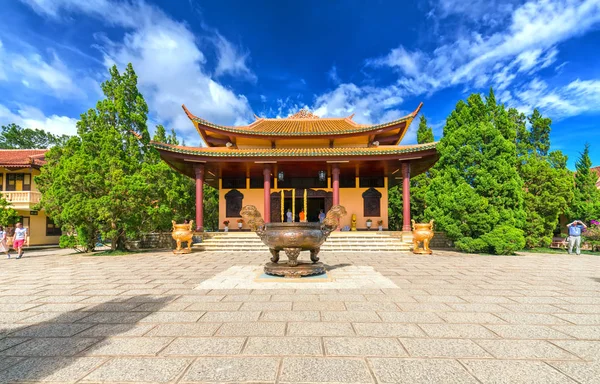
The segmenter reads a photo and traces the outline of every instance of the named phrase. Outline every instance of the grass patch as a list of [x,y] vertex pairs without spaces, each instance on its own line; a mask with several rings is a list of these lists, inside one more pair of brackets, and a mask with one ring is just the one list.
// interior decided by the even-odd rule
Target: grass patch
[[[559,254],[568,255],[568,253],[566,249],[549,248],[533,248],[531,249],[524,249],[518,252],[530,253],[547,254]],[[600,256],[600,253],[586,250],[581,250],[581,254]]]
[[162,249],[149,249],[132,251],[114,250],[107,249],[109,250],[100,250],[83,254],[85,256],[93,256],[91,257],[100,256],[122,256],[133,255],[143,253],[153,253],[166,251]]

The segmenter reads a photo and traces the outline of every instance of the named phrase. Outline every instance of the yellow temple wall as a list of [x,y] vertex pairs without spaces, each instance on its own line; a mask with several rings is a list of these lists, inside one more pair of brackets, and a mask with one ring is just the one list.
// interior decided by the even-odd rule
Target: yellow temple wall
[[[385,188],[375,188],[382,194],[381,201],[380,217],[367,217],[363,215],[364,211],[364,206],[362,194],[369,188],[340,188],[340,204],[346,208],[348,215],[340,221],[341,227],[350,226],[352,214],[356,214],[357,218],[357,229],[366,229],[366,219],[372,218],[372,229],[377,229],[377,220],[383,220],[383,228],[388,228],[388,201],[387,178],[385,178]],[[242,205],[253,205],[264,215],[264,189],[238,189],[244,196]],[[219,189],[219,229],[223,231],[224,227],[223,221],[230,220],[229,228],[233,231],[238,230],[237,220],[240,217],[226,217],[226,206],[225,195],[232,189]],[[314,188],[318,190],[332,191],[332,188]],[[279,189],[271,188],[271,193],[282,191]],[[247,223],[244,223],[242,228],[248,230]],[[297,211],[302,207],[296,207]]]

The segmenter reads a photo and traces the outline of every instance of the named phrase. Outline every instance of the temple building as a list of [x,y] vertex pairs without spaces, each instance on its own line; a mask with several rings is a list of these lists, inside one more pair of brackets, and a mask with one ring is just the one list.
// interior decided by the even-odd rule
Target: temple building
[[353,115],[342,118],[321,118],[304,109],[287,118],[262,118],[255,116],[256,120],[248,126],[225,126],[212,123],[194,115],[183,105],[184,111],[196,128],[206,146],[192,147],[153,142],[163,159],[174,169],[196,180],[196,229],[203,232],[203,182],[219,189],[219,228],[224,230],[224,221],[230,221],[236,229],[242,206],[251,204],[258,208],[266,222],[286,222],[286,214],[290,209],[294,221],[300,221],[300,212],[305,210],[305,221],[317,222],[321,210],[327,212],[332,205],[340,204],[346,207],[348,214],[340,223],[340,228],[351,227],[352,214],[356,215],[356,227],[360,230],[367,229],[369,218],[374,229],[381,220],[384,229],[388,229],[388,189],[402,182],[404,208],[403,231],[410,231],[410,177],[422,173],[432,166],[438,158],[436,143],[417,145],[399,145],[422,104],[408,115],[383,124],[365,125],[353,122]]

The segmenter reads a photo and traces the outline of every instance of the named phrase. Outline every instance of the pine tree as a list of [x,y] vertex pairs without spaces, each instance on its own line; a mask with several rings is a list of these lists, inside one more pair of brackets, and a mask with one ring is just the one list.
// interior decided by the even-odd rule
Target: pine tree
[[523,117],[519,118],[519,124],[517,138],[518,157],[517,168],[524,183],[524,205],[526,216],[526,224],[524,228],[526,246],[530,248],[539,247],[546,247],[550,245],[560,214],[565,212],[573,197],[573,189],[572,174],[566,167],[566,157],[559,151],[548,153],[550,146],[551,119],[542,117],[541,113],[536,108],[528,120],[531,127],[528,131]]
[[589,155],[590,147],[589,143],[585,143],[584,149],[576,163],[575,185],[574,196],[572,207],[570,214],[571,218],[587,222],[593,219],[597,220],[600,215],[600,192],[596,187],[597,175],[590,170],[592,164]]
[[440,158],[433,171],[435,175],[426,195],[426,217],[435,219],[440,230],[445,231],[461,250],[476,252],[509,253],[524,247],[522,228],[524,224],[525,213],[523,209],[523,183],[516,170],[517,155],[516,142],[517,126],[510,113],[501,105],[496,104],[494,95],[491,91],[485,103],[478,94],[471,95],[466,102],[459,101],[455,109],[447,119],[443,137],[438,145]]

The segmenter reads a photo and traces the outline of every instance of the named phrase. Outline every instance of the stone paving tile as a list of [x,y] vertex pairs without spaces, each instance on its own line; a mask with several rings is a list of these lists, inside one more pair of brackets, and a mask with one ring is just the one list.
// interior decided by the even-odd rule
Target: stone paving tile
[[472,374],[484,384],[529,384],[533,383],[556,384],[574,384],[574,381],[560,372],[543,362],[535,361],[514,361],[492,360],[463,360],[461,361]]
[[[84,314],[86,317],[76,320],[80,323],[96,323],[100,324],[111,323],[136,323],[140,321],[150,314],[150,312],[85,312]],[[77,313],[69,313],[72,314],[79,314]]]
[[261,313],[260,321],[270,321],[320,321],[320,311],[265,311]]
[[255,322],[246,324],[234,323],[226,323],[222,325],[216,333],[216,336],[285,336],[286,322]]
[[11,336],[32,337],[69,337],[79,333],[93,326],[93,324],[65,323],[43,323],[39,324],[36,324],[12,333]]
[[427,312],[389,312],[382,311],[377,312],[384,322],[412,323],[442,323],[445,321],[435,313]]
[[553,297],[555,296],[547,297],[525,296],[519,296],[515,297],[510,297],[510,299],[519,303],[528,304],[564,304],[569,302],[565,298]]
[[393,302],[345,302],[345,305],[348,311],[399,311],[400,307]]
[[600,326],[600,313],[594,314],[567,314],[559,313],[561,314],[556,314],[556,316],[571,323],[579,325],[595,325]]
[[362,302],[366,301],[364,295],[360,294],[330,294],[326,295],[319,295],[319,300],[327,302]]
[[[220,323],[191,323],[177,324],[173,323],[171,324],[162,324],[150,327],[152,330],[143,333],[142,335],[154,337],[189,337],[212,336],[222,324]],[[127,335],[130,336],[142,336],[140,335]]]
[[250,301],[252,302],[247,302],[242,304],[240,311],[261,311],[265,310],[272,311],[288,311],[292,310],[292,302],[262,302],[258,301],[256,302]]
[[261,313],[260,311],[239,311],[234,312],[226,311],[218,311],[216,312],[208,312],[200,318],[199,322],[249,322],[258,320]]
[[496,315],[500,318],[511,324],[536,325],[563,325],[570,324],[569,322],[558,317],[553,315],[547,314],[518,313],[505,312],[503,313],[497,313]]
[[402,311],[409,312],[443,312],[454,311],[451,307],[444,303],[431,302],[421,302],[417,303],[397,303],[397,305]]
[[555,306],[566,311],[575,313],[584,314],[600,314],[600,305],[575,304],[556,304]]
[[563,373],[583,384],[595,384],[600,383],[600,362],[587,363],[587,362],[552,362],[548,363]]
[[380,337],[423,337],[427,335],[415,324],[387,323],[353,323],[353,326],[357,334],[361,336]]
[[267,302],[271,301],[271,295],[267,294],[248,294],[246,295],[228,295],[223,298],[222,302],[241,302],[245,303],[252,302]]
[[505,324],[506,322],[498,316],[494,315],[496,314],[481,312],[441,312],[437,314],[448,323],[461,324],[467,323],[468,324]]
[[158,312],[152,313],[146,316],[139,321],[142,323],[194,323],[198,321],[202,316],[206,312],[186,312],[180,311],[178,312]]
[[413,297],[406,295],[389,295],[383,294],[385,295],[365,295],[366,300],[369,302],[394,302],[398,303],[407,302],[416,302],[416,301]]
[[552,343],[586,360],[600,360],[600,341],[567,340],[562,341],[556,340],[557,341],[552,341]]
[[403,359],[395,358],[369,358],[368,361],[374,373],[378,383],[409,383],[413,384],[430,383],[459,383],[478,384],[477,380],[467,372],[461,364],[454,360],[436,360],[432,359],[424,360]]
[[468,294],[466,295],[460,295],[460,298],[470,303],[481,303],[496,304],[515,303],[515,301],[510,298],[505,297],[501,296],[486,296],[472,295]]
[[65,356],[72,356],[84,350],[98,341],[98,339],[92,338],[43,338],[39,337],[30,339],[11,348],[6,349],[0,352],[0,355],[5,356],[30,357]]
[[318,311],[326,311],[324,310],[333,311],[345,311],[346,308],[343,302],[293,302],[293,310]]
[[320,322],[288,322],[287,334],[291,336],[354,336],[355,333],[350,323]]
[[424,303],[465,303],[466,301],[458,296],[430,295],[416,295],[412,296],[419,302]]
[[498,338],[498,336],[483,326],[478,324],[419,324],[419,327],[425,331],[430,336],[436,338],[458,338],[481,339],[489,339]]
[[279,362],[279,358],[261,357],[238,357],[228,358],[200,357],[189,368],[180,380],[179,383],[214,382],[274,382],[276,378]]
[[324,337],[323,341],[325,349],[325,354],[329,356],[354,356],[358,357],[375,356],[406,357],[407,353],[397,339],[393,338],[352,337]]
[[297,302],[315,302],[319,301],[319,296],[315,294],[290,294],[286,292],[285,294],[276,294],[272,295],[271,301],[276,301]]
[[128,336],[142,336],[156,326],[152,324],[147,325],[141,324],[96,324],[77,335],[81,337],[98,337],[119,336],[123,337]]
[[319,337],[250,337],[247,342],[242,353],[245,355],[298,356],[323,356],[321,340]]
[[[9,367],[13,365],[14,365],[20,361],[24,360],[24,358],[12,357],[3,357],[0,361],[0,372]],[[0,382],[4,382],[2,380],[2,373],[0,373]]]
[[94,356],[108,356],[131,355],[147,355],[151,356],[155,355],[173,340],[173,338],[163,337],[112,337],[103,340],[95,346],[86,352],[86,354]]
[[168,345],[160,354],[162,356],[204,356],[208,355],[212,356],[225,355],[235,355],[239,354],[246,339],[243,337],[227,337],[209,338],[211,337],[199,338],[186,337],[184,338],[178,338]]
[[600,340],[600,326],[586,326],[573,325],[571,326],[554,326],[552,327],[558,331],[578,339],[596,340]]
[[541,340],[476,340],[477,343],[496,358],[505,359],[549,359],[572,360],[578,359],[577,356],[567,352],[563,349],[559,348],[547,341]]
[[196,302],[198,303],[193,303],[188,306],[185,310],[192,311],[237,311],[241,307],[242,303],[238,302]]
[[283,383],[304,383],[308,382],[315,383],[373,383],[373,380],[364,361],[356,359],[334,359],[299,357],[297,358],[284,358],[283,361],[279,381]]
[[4,383],[13,382],[46,382],[75,383],[83,377],[91,370],[103,363],[106,360],[102,358],[86,357],[80,357],[76,358],[32,358],[24,360],[4,371],[0,371],[0,382]]
[[117,358],[109,361],[98,368],[84,378],[82,382],[106,383],[125,382],[141,382],[164,383],[173,382],[193,360],[192,359],[170,358]]
[[71,303],[49,303],[47,304],[42,304],[35,307],[35,312],[67,312],[81,310],[87,307],[87,304]]
[[0,339],[0,351],[1,351],[5,350],[29,340],[29,338],[23,337],[12,337],[16,335],[11,335],[11,337],[8,337]]
[[40,304],[15,303],[1,303],[0,306],[0,312],[19,312],[34,308],[40,306]]
[[32,317],[35,313],[31,312],[0,312],[0,328],[4,326],[3,324],[9,324],[23,320],[23,319]]
[[435,357],[458,358],[491,358],[492,356],[471,340],[459,339],[436,339],[402,338],[400,341],[412,357]]
[[360,322],[380,322],[381,318],[373,311],[321,311],[321,321],[337,321]]
[[527,325],[487,325],[485,326],[503,338],[510,339],[571,339],[572,337],[567,334],[547,326]]

